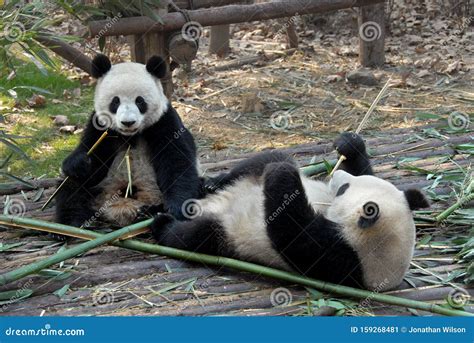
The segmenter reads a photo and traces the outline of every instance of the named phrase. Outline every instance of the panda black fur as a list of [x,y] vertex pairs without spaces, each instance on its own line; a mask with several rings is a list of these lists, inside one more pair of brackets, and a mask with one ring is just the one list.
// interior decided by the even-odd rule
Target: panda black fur
[[[184,201],[191,198],[199,198],[201,194],[201,182],[199,177],[195,143],[191,134],[184,126],[178,114],[164,95],[160,80],[166,73],[166,63],[159,57],[153,56],[145,65],[137,63],[123,63],[112,66],[108,58],[99,54],[92,62],[92,75],[98,79],[94,102],[95,111],[91,116],[78,146],[63,162],[63,173],[70,178],[57,195],[56,220],[60,223],[76,226],[91,224],[97,219],[121,226],[129,224],[136,220],[141,211],[152,208],[155,214],[159,210],[164,210],[178,218],[184,219],[181,214],[181,207]],[[123,158],[129,148],[132,182],[132,192],[125,197],[128,184],[127,165]],[[109,134],[88,157],[87,152],[99,138],[107,128]]]
[[208,188],[216,192],[199,201],[201,215],[190,221],[180,221],[167,214],[158,214],[152,226],[152,231],[159,244],[205,253],[233,257],[296,272],[327,281],[365,288],[383,290],[395,287],[401,282],[412,257],[415,240],[415,229],[411,209],[428,206],[426,199],[418,190],[400,191],[390,183],[374,176],[363,140],[356,134],[344,133],[335,142],[336,150],[347,157],[329,183],[312,180],[302,175],[290,157],[278,151],[263,153],[243,162],[228,173],[210,180]]

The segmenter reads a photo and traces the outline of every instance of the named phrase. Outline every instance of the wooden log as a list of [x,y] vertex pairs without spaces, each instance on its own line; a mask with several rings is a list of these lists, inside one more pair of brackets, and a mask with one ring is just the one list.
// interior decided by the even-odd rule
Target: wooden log
[[73,47],[65,42],[50,38],[50,37],[39,35],[35,39],[52,51],[74,65],[75,66],[91,75],[91,70],[92,60],[87,56],[77,49]]
[[[192,11],[187,11],[191,20],[199,23],[203,26],[211,26],[252,21],[266,20],[292,16],[297,13],[301,15],[315,13],[322,13],[342,9],[371,5],[384,2],[384,0],[300,0],[296,2],[292,1],[273,2],[247,5],[232,5]],[[172,12],[161,17],[162,23],[153,20],[147,17],[132,17],[119,19],[113,26],[104,31],[104,36],[133,35],[138,35],[147,32],[160,32],[171,31],[181,29],[187,21],[181,13]],[[94,21],[89,24],[89,30],[92,37],[96,35],[107,25],[108,21],[103,20],[99,21]]]
[[295,21],[290,20],[287,25],[288,25],[286,31],[287,40],[288,48],[293,49],[297,49],[299,45],[299,39],[298,34],[296,30],[296,26],[294,22]]
[[174,3],[181,9],[197,9],[213,7],[224,6],[233,4],[244,3],[249,3],[252,1],[250,0],[193,0],[192,3],[193,8],[190,8],[190,4],[189,0],[175,0]]
[[209,54],[215,54],[220,57],[224,57],[228,55],[230,50],[230,25],[228,24],[223,25],[213,26],[211,29],[211,35],[209,49]]
[[171,58],[173,62],[175,62],[184,67],[187,72],[191,70],[192,61],[196,58],[198,50],[198,41],[187,39],[179,32],[172,35],[169,40],[169,53]]
[[384,52],[385,42],[385,3],[368,6],[364,6],[359,9],[359,15],[358,19],[359,29],[359,61],[362,66],[367,67],[376,67],[383,66],[385,62],[385,56]]

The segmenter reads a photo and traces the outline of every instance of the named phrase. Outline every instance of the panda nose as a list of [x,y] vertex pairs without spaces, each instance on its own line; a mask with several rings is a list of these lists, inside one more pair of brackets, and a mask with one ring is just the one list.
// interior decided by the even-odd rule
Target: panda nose
[[136,121],[121,121],[122,124],[127,127],[130,127],[136,123]]

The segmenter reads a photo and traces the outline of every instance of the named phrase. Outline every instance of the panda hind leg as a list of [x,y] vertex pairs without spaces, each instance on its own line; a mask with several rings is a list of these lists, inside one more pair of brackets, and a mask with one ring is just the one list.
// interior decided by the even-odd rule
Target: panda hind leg
[[205,216],[200,216],[191,220],[185,221],[179,221],[169,214],[161,213],[155,217],[151,227],[152,234],[156,240],[158,244],[170,247],[208,254],[217,255],[225,255],[229,256],[230,250],[226,247],[224,229],[218,220]]
[[[310,207],[298,169],[292,164],[284,162],[282,163],[272,163],[266,166],[264,173],[265,214],[268,219],[268,227],[269,231],[286,233],[290,227],[303,228],[313,222],[315,215],[314,210]],[[293,230],[298,232],[298,229]]]

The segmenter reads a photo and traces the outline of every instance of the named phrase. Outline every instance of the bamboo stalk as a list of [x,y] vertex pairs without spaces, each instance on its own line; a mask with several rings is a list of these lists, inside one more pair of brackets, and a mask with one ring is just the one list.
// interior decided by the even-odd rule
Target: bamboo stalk
[[466,204],[474,200],[474,193],[470,193],[465,195],[454,204],[447,209],[441,213],[435,218],[436,222],[441,222],[447,219],[452,213],[460,208]]
[[[45,211],[44,210],[50,203],[52,201],[59,191],[69,179],[69,176],[67,176],[50,197],[44,204],[41,208],[41,211]],[[88,156],[92,155],[91,154],[102,141],[104,139],[105,139],[108,134],[108,131],[104,131],[104,132],[89,150],[87,153]]]
[[[319,162],[317,163],[308,165],[300,168],[301,172],[306,176],[310,176],[322,173],[327,171],[326,166],[323,162]],[[336,165],[337,160],[331,160],[326,162],[328,163],[328,164],[333,167]]]
[[147,226],[151,223],[151,219],[105,235],[95,232],[64,225],[33,219],[1,215],[0,224],[24,227],[37,230],[41,228],[53,228],[62,234],[67,235],[75,233],[90,237],[91,241],[84,243],[43,260],[0,275],[0,286],[8,283],[64,260],[78,255],[102,244],[111,243],[112,245],[147,253],[161,255],[183,260],[231,268],[298,284],[334,294],[362,299],[370,298],[374,301],[398,306],[411,308],[449,316],[474,316],[474,314],[459,310],[446,308],[438,305],[393,296],[335,284],[309,278],[303,276],[280,270],[234,259],[203,254],[131,240],[118,241],[123,235]]
[[[94,248],[114,241],[123,237],[134,233],[151,224],[152,219],[125,227],[107,234],[98,234],[98,236],[92,235],[89,238],[83,237],[91,240],[68,249],[60,253],[50,256],[45,259],[23,266],[17,269],[0,275],[0,286],[17,280],[51,266],[84,253]],[[30,229],[34,229],[41,224],[47,223],[49,228],[55,228],[59,234],[63,234],[69,236],[77,232],[76,236],[81,235],[91,234],[92,231],[87,232],[83,229],[79,229],[62,225],[24,218],[12,216],[3,216],[0,222],[6,225],[17,224],[25,223]]]

